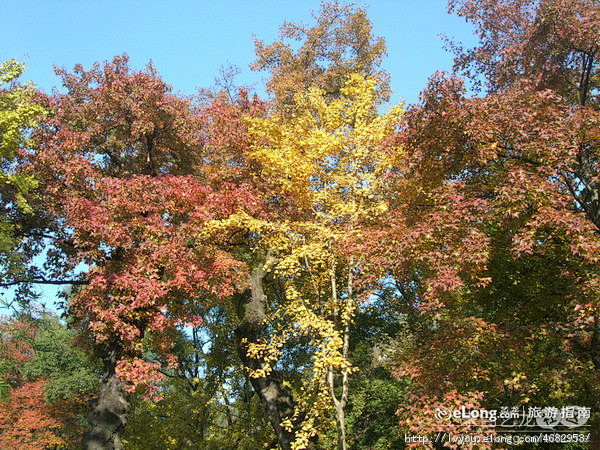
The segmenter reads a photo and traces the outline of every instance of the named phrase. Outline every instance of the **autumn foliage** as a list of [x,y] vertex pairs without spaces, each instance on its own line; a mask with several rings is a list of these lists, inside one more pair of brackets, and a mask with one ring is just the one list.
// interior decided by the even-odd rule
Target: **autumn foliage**
[[[78,418],[87,399],[92,395],[92,391],[82,392],[72,392],[68,395],[51,398],[52,383],[49,379],[57,368],[46,367],[42,374],[34,369],[35,359],[40,357],[40,353],[49,350],[39,346],[45,342],[42,336],[45,332],[43,328],[48,325],[40,319],[23,318],[19,320],[3,318],[0,324],[1,329],[0,348],[0,378],[2,385],[0,408],[0,444],[2,448],[13,449],[21,448],[32,449],[51,448],[56,447],[63,448],[76,445],[83,430],[83,425]],[[60,348],[64,352],[69,352],[67,348]]]
[[[0,448],[63,448],[80,439],[83,401],[90,403],[84,448],[145,448],[145,431],[164,448],[239,446],[246,448],[402,448],[404,434],[429,435],[446,431],[482,436],[499,431],[436,419],[436,410],[582,405],[592,407],[591,425],[598,424],[600,356],[600,157],[599,64],[600,9],[594,0],[450,0],[448,9],[471,23],[480,42],[470,50],[448,40],[455,57],[454,73],[433,73],[417,104],[389,106],[389,75],[379,67],[385,52],[385,40],[374,36],[366,11],[337,3],[323,3],[314,26],[286,22],[277,41],[267,44],[257,39],[255,69],[269,72],[266,100],[233,85],[233,72],[224,71],[216,87],[191,98],[176,94],[151,65],[136,71],[125,54],[91,68],[56,69],[64,90],[46,94],[13,84],[21,66],[2,66],[0,113],[16,121],[9,135],[0,124],[3,165],[0,194],[6,214],[0,217],[1,286],[20,286],[17,296],[24,306],[35,283],[66,284],[65,324],[56,318],[43,332],[26,320],[6,319],[1,330],[3,400],[0,404]],[[40,345],[57,335],[64,348]],[[70,366],[55,354],[69,351],[74,357]],[[69,371],[77,374],[61,385],[56,381]],[[36,255],[47,260],[41,269],[34,262]]]

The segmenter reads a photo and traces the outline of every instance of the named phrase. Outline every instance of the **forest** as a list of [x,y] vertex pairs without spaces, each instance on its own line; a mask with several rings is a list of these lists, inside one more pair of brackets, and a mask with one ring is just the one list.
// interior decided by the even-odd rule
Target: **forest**
[[[453,71],[432,73],[417,102],[390,104],[390,74],[381,68],[387,54],[385,39],[376,36],[366,8],[338,2],[323,3],[310,23],[284,22],[275,42],[256,40],[254,70],[265,74],[264,96],[238,83],[234,66],[224,67],[213,86],[200,86],[196,95],[183,95],[163,80],[152,64],[136,69],[125,53],[90,67],[56,68],[58,90],[44,92],[23,77],[24,64],[13,59],[0,63],[0,449],[259,449],[546,448],[591,449],[600,444],[600,7],[598,0],[448,0],[448,11],[473,25],[477,46],[465,47],[448,39],[446,46],[454,55]],[[58,298],[43,298],[39,288],[60,285]]]

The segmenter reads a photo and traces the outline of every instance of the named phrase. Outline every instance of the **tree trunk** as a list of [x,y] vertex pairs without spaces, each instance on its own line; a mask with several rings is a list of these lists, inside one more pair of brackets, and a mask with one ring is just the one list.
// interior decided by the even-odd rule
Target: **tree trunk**
[[[263,280],[266,274],[265,265],[269,263],[269,256],[266,263],[259,266],[250,274],[250,288],[241,293],[241,308],[239,312],[240,322],[235,331],[238,353],[244,366],[251,370],[257,370],[263,368],[266,362],[262,357],[251,357],[248,353],[248,344],[257,343],[266,338],[266,318],[267,302],[263,287]],[[295,429],[287,430],[281,426],[282,422],[293,417],[295,410],[295,404],[291,389],[284,384],[282,374],[273,369],[266,375],[262,377],[249,377],[250,382],[264,407],[267,417],[274,429],[280,448],[286,450],[290,449],[295,437]],[[296,421],[296,427],[302,419]]]
[[126,423],[126,418],[130,408],[129,396],[124,389],[124,385],[118,378],[115,371],[119,353],[114,349],[110,349],[103,355],[104,365],[104,374],[98,398],[94,403],[88,417],[91,428],[85,435],[83,441],[83,448],[87,450],[122,450],[123,446],[121,439]]
[[[345,417],[345,408],[348,402],[349,388],[349,383],[348,370],[342,370],[341,395],[339,399],[335,392],[335,381],[336,375],[330,366],[327,371],[327,381],[331,397],[333,402],[336,421],[336,426],[338,434],[338,448],[341,450],[347,450],[346,428]],[[339,299],[337,290],[336,267],[334,262],[331,272],[331,278],[332,298],[336,305],[334,312],[334,322],[341,322],[343,347],[342,348],[342,356],[347,362],[349,354],[350,322],[347,311],[339,313],[348,307],[348,305],[344,308]],[[352,274],[353,266],[351,263],[348,272],[347,298],[344,302],[353,302],[353,278]]]
[[340,403],[336,403],[335,408],[336,420],[338,432],[338,448],[341,450],[347,450],[346,434],[345,429],[345,416],[344,405]]

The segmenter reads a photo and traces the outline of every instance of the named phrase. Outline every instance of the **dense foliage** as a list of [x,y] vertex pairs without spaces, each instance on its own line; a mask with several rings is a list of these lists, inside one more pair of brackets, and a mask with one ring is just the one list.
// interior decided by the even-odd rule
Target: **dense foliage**
[[[434,73],[416,105],[389,105],[389,75],[379,67],[386,52],[384,39],[375,37],[364,9],[324,2],[314,25],[285,23],[280,40],[269,44],[257,40],[255,69],[269,72],[266,100],[235,86],[235,69],[225,70],[216,87],[203,89],[198,97],[176,95],[151,66],[135,71],[125,54],[91,68],[57,69],[63,89],[48,95],[16,82],[24,67],[12,60],[0,67],[0,284],[16,302],[13,314],[0,321],[0,448],[146,448],[257,449],[460,447],[456,442],[414,443],[405,436],[432,436],[449,430],[479,436],[500,431],[471,424],[441,423],[436,410],[585,406],[593,412],[586,430],[600,429],[600,6],[596,0],[450,0],[448,9],[472,23],[480,43],[469,50],[449,41],[456,56],[454,73]],[[66,284],[61,318],[37,307],[35,284]],[[504,448],[482,442],[471,448]]]

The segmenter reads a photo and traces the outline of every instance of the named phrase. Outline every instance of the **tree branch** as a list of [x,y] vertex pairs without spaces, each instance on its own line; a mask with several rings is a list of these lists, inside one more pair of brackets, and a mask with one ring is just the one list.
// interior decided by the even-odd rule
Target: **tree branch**
[[58,285],[63,285],[67,284],[72,285],[85,285],[89,284],[89,280],[58,280],[36,279],[29,280],[27,279],[21,279],[10,282],[0,283],[0,287],[7,287],[14,286],[20,284],[35,284]]

